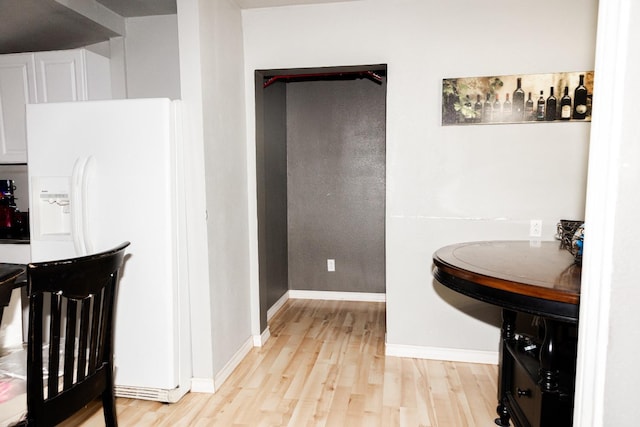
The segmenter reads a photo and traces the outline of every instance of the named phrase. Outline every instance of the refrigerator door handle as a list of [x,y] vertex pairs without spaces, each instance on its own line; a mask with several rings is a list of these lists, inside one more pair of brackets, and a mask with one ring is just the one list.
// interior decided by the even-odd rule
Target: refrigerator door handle
[[93,252],[93,246],[90,239],[89,221],[87,221],[88,215],[88,198],[89,182],[95,161],[92,155],[88,157],[78,158],[75,162],[73,169],[71,183],[71,211],[72,233],[75,250],[78,256],[87,255]]

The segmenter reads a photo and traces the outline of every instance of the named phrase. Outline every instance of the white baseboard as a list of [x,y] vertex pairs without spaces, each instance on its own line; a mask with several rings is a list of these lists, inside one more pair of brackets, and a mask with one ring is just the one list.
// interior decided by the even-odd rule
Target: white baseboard
[[281,298],[268,309],[267,314],[267,321],[271,320],[272,317],[279,311],[289,298],[289,294],[290,290],[284,293],[284,294]]
[[214,380],[209,378],[191,378],[191,388],[190,392],[195,393],[207,393],[211,394],[215,393]]
[[359,301],[366,302],[386,302],[386,294],[382,293],[373,293],[351,292],[329,291],[294,290],[288,290],[288,297],[292,299],[302,299],[325,300]]
[[270,337],[270,330],[268,325],[264,332],[263,331],[261,335],[258,336],[254,335],[253,338],[253,346],[256,347],[260,347],[264,346],[264,345]]
[[224,382],[225,382],[235,369],[242,361],[250,351],[253,347],[253,337],[250,337],[233,356],[221,370],[215,375],[214,380],[214,388],[215,390],[219,389]]
[[470,363],[491,364],[497,365],[499,358],[499,352],[444,348],[403,345],[397,344],[387,344],[385,346],[385,355],[389,356],[450,361]]

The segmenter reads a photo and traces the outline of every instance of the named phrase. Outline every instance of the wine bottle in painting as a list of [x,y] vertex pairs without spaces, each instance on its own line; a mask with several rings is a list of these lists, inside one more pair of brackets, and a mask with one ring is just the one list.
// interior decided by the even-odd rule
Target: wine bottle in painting
[[569,87],[565,86],[564,93],[560,101],[560,107],[561,105],[560,114],[560,120],[570,120],[571,116],[572,108],[572,102],[571,98],[568,93],[568,88]]
[[534,101],[533,101],[531,96],[531,92],[529,92],[527,101],[525,103],[525,120],[530,121],[534,120],[535,119],[534,110]]
[[499,95],[500,94],[496,93],[492,111],[493,115],[493,121],[496,122],[501,121],[502,117],[501,108],[501,104],[499,100]]
[[481,96],[478,94],[476,98],[476,101],[474,105],[475,115],[474,120],[475,122],[479,122],[481,121],[482,113],[482,109],[483,105],[481,100]]
[[485,103],[484,101],[482,120],[484,122],[490,122],[492,119],[492,110],[493,108],[490,99],[491,94],[487,93]]
[[442,87],[443,91],[443,95],[442,118],[443,124],[452,124],[457,123],[458,116],[458,112],[456,108],[456,104],[460,102],[456,89],[456,83],[444,78]]
[[547,99],[546,104],[546,119],[547,121],[551,121],[556,120],[557,108],[557,100],[555,96],[554,95],[554,87],[550,87],[550,95]]
[[473,106],[470,98],[469,95],[466,95],[464,105],[463,103],[462,115],[464,119],[464,122],[468,123],[473,122],[474,114]]
[[522,84],[522,79],[517,77],[517,87],[513,94],[512,109],[513,107],[513,121],[521,121],[524,119],[525,111],[525,93],[521,86]]
[[510,100],[510,96],[507,92],[505,101],[503,104],[503,120],[506,121],[511,121],[512,119],[512,103]]
[[545,120],[546,117],[545,110],[546,105],[542,89],[540,92],[540,96],[537,102],[536,115],[536,120],[541,121]]
[[575,89],[574,96],[574,102],[573,119],[583,119],[586,117],[587,109],[587,90],[584,84],[584,75],[582,74],[579,76],[580,80],[579,86]]

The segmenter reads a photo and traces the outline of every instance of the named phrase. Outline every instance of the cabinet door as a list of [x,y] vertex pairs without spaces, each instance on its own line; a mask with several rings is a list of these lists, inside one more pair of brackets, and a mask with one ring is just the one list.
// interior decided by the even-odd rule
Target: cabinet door
[[27,161],[26,148],[26,137],[25,104],[36,102],[34,60],[33,54],[0,55],[0,163],[23,163]]
[[81,101],[87,100],[87,89],[84,52],[83,50],[69,50],[67,51],[61,51],[39,52],[35,53],[37,88],[37,97],[39,103],[56,102]]

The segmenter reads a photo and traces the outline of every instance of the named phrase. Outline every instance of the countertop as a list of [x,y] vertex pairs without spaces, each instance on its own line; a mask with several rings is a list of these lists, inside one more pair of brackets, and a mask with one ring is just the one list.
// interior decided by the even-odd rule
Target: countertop
[[23,237],[21,238],[0,238],[0,244],[28,244],[31,242],[30,241],[29,237]]

